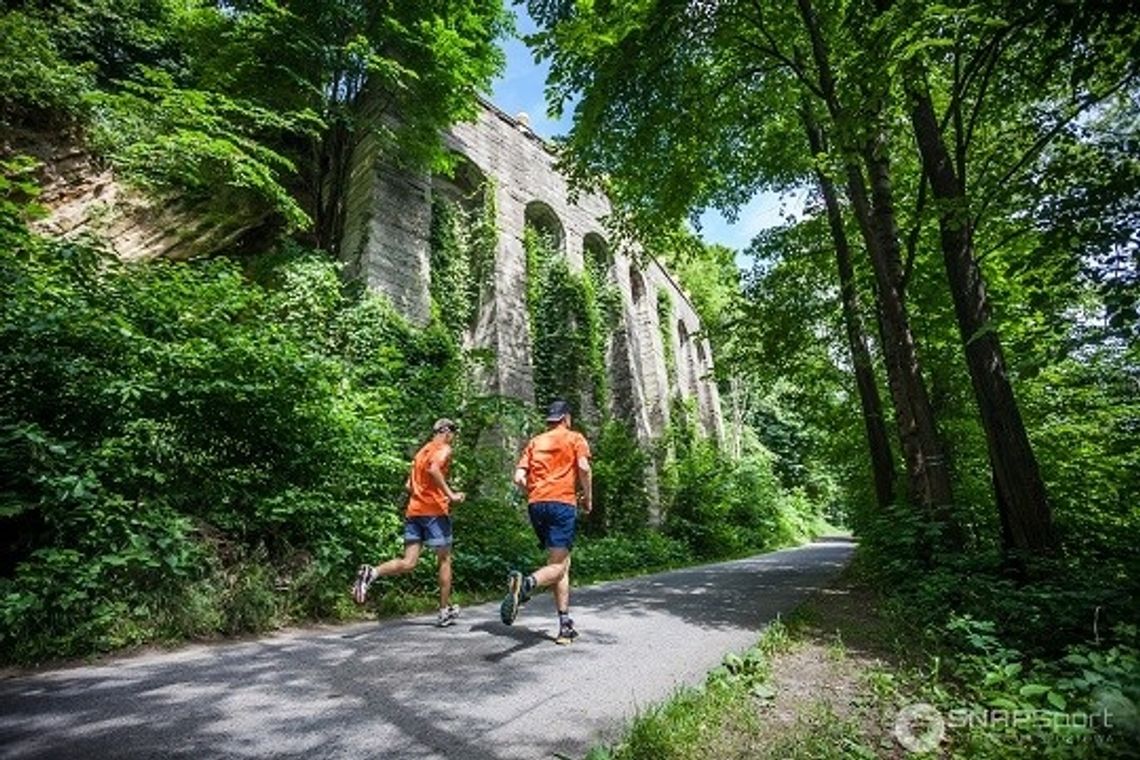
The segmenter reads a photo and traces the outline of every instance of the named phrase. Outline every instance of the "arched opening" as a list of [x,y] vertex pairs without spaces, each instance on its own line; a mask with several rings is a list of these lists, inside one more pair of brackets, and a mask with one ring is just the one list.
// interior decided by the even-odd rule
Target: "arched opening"
[[682,319],[678,319],[677,328],[679,346],[678,367],[683,390],[693,397],[699,397],[699,381],[700,371],[696,365],[695,358],[694,344],[699,345],[699,341],[692,340],[692,334]]
[[583,237],[583,255],[585,267],[598,282],[603,282],[609,275],[613,261],[613,257],[605,240],[602,236],[591,231]]
[[432,190],[437,196],[441,196],[456,204],[469,214],[476,213],[482,210],[488,185],[486,174],[472,161],[464,155],[456,153],[454,157],[454,164],[449,174],[435,174],[432,178]]
[[431,179],[431,217],[429,233],[430,257],[429,261],[430,289],[432,300],[439,308],[443,321],[457,338],[471,335],[490,296],[490,286],[497,246],[496,221],[490,213],[494,210],[485,203],[490,185],[484,172],[463,154],[452,153],[454,161],[449,174],[434,174]]
[[629,272],[630,285],[632,298],[635,305],[640,305],[644,298],[645,294],[645,287],[643,278],[635,267],[631,264]]
[[540,234],[553,252],[564,252],[564,228],[557,215],[549,205],[540,201],[532,201],[525,207],[524,222],[526,226],[531,228]]

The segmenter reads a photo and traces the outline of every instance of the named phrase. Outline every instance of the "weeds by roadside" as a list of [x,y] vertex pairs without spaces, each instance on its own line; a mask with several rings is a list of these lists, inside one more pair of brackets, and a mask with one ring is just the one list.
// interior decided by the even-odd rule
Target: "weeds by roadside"
[[918,628],[883,611],[882,600],[850,570],[787,616],[769,626],[756,646],[742,653],[730,653],[701,687],[682,689],[670,700],[637,716],[625,737],[614,746],[593,748],[586,760],[696,760],[710,757],[824,760],[831,758],[1127,758],[1135,745],[1134,708],[1127,694],[1134,671],[1134,654],[1117,647],[1068,657],[1063,663],[1033,663],[1028,671],[1057,674],[1067,665],[1082,669],[1078,679],[1101,686],[1100,702],[1067,704],[1062,691],[1086,687],[1058,677],[1048,685],[1033,683],[985,631],[965,623],[976,650],[939,648]]

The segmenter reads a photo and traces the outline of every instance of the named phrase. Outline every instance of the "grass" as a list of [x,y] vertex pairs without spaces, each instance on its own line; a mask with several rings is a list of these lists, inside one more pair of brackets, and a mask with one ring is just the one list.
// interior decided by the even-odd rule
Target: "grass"
[[[903,756],[886,729],[901,687],[883,664],[900,645],[877,613],[874,595],[857,587],[846,574],[830,587],[812,597],[786,618],[769,625],[755,647],[742,654],[729,654],[724,664],[710,673],[703,687],[683,689],[671,699],[636,716],[623,740],[612,746],[594,748],[586,760],[696,760],[706,758],[755,758],[820,760]],[[872,681],[878,673],[879,689]]]
[[[755,647],[742,654],[729,654],[700,687],[683,689],[671,699],[640,714],[632,722],[625,737],[613,745],[593,748],[586,760],[696,760],[706,758],[792,759],[817,760],[861,758],[989,758],[994,759],[1136,757],[1124,735],[1040,736],[1006,727],[958,727],[952,723],[952,711],[970,703],[963,685],[950,680],[940,654],[925,650],[930,641],[906,619],[886,614],[880,598],[858,579],[858,570],[847,569],[831,586],[816,593],[787,617],[770,625]],[[947,730],[935,734],[929,751],[913,753],[904,747],[895,729],[901,708],[921,702],[935,706]],[[928,723],[912,723],[921,738]]]

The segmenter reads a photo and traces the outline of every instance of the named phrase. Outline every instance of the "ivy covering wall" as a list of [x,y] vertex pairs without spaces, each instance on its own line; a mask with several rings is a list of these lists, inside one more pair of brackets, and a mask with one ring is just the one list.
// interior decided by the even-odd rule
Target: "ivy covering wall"
[[672,299],[666,291],[658,289],[656,307],[659,327],[663,348],[663,354],[670,391],[675,391],[678,387],[676,356],[673,341],[674,334],[673,323],[674,309]]
[[541,407],[553,398],[562,398],[571,402],[583,420],[596,432],[608,412],[608,387],[604,359],[606,337],[603,333],[603,319],[595,285],[588,273],[573,273],[563,255],[554,249],[550,237],[528,224],[523,237],[528,265],[528,314],[530,319],[536,400]]
[[429,243],[431,276],[430,287],[433,311],[457,340],[473,329],[493,274],[498,235],[496,220],[495,187],[491,181],[476,190],[467,206],[440,193],[433,196]]

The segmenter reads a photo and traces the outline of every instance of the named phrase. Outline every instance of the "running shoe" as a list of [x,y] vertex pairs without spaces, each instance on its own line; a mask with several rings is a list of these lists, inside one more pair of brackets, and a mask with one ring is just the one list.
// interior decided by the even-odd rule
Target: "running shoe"
[[437,623],[437,627],[447,627],[453,624],[459,615],[459,607],[456,605],[450,605],[446,608],[439,609]]
[[558,635],[555,640],[555,644],[566,645],[570,644],[578,638],[579,634],[574,627],[572,620],[568,619],[560,625],[560,629]]
[[377,577],[374,566],[368,565],[362,565],[359,569],[357,577],[353,586],[352,593],[354,601],[358,604],[364,604],[368,588]]
[[521,573],[517,571],[511,571],[508,575],[508,593],[502,602],[500,608],[500,613],[501,621],[506,625],[512,625],[517,616],[523,584],[523,577]]

